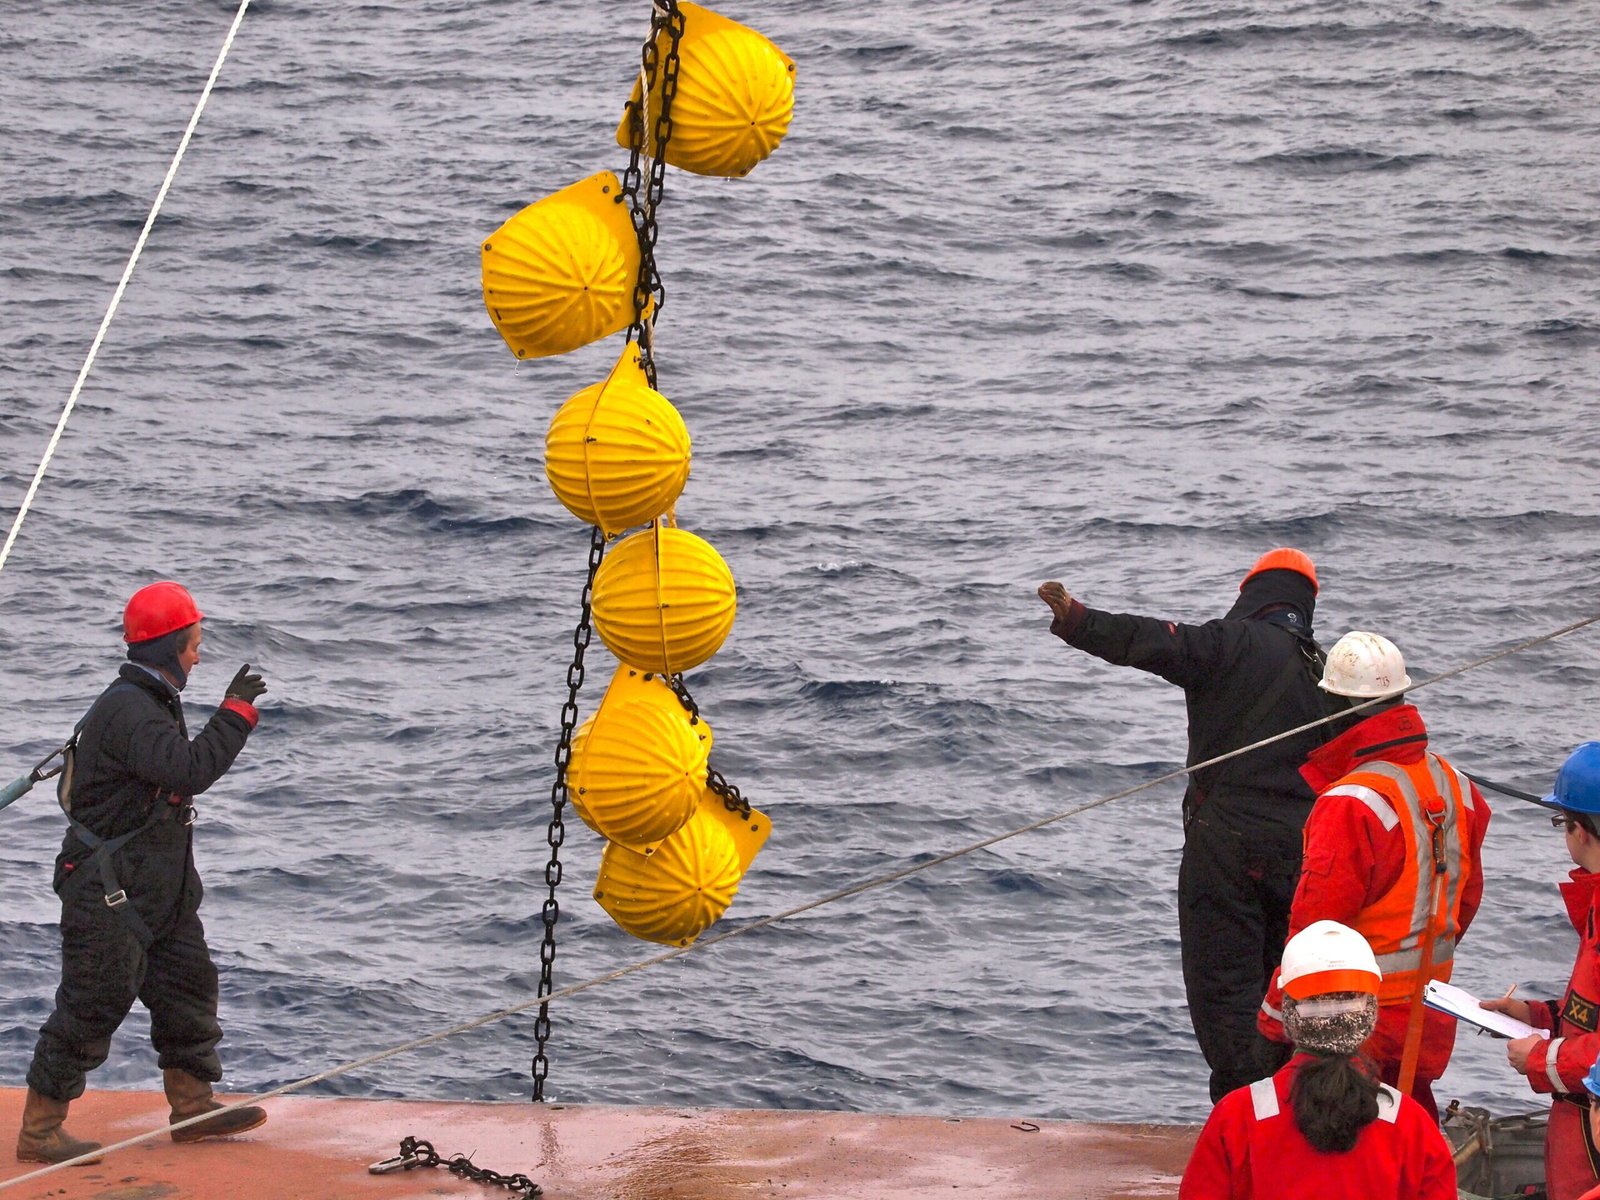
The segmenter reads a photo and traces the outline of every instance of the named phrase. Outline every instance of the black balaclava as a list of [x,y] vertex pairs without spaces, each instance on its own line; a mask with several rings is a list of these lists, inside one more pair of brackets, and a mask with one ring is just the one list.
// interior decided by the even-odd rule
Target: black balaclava
[[179,651],[187,641],[189,625],[159,637],[127,645],[127,656],[130,661],[165,673],[166,677],[179,692],[186,686],[187,675],[179,660]]
[[1250,576],[1243,584],[1237,601],[1226,615],[1226,619],[1264,619],[1283,625],[1307,636],[1311,637],[1316,591],[1315,585],[1305,576],[1294,570],[1274,568]]

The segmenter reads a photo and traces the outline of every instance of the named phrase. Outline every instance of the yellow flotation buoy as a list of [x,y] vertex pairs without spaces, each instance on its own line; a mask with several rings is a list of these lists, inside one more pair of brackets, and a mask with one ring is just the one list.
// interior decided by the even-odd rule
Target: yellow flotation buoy
[[689,944],[725,912],[736,892],[743,871],[737,846],[722,822],[703,807],[648,857],[612,842],[603,851],[593,897],[625,932],[645,940],[677,946]]
[[[666,154],[667,163],[697,174],[728,177],[744,176],[774,151],[786,133],[793,115],[795,63],[762,34],[698,5],[680,0],[685,25],[679,47],[679,76],[671,114],[672,126]],[[646,116],[645,153],[654,156],[654,116],[661,108],[661,79],[658,71]],[[630,144],[630,117],[626,112],[618,132],[618,143],[626,149]],[[656,38],[657,53],[664,61],[668,44],[664,30]],[[630,102],[637,107],[643,94],[640,81],[636,80]]]
[[643,671],[623,663],[615,669],[599,708],[629,700],[645,700],[665,706],[674,705],[690,723],[707,756],[713,746],[713,732],[703,714],[693,718],[673,690],[669,678],[659,672]]
[[593,623],[604,644],[621,661],[642,671],[672,674],[688,671],[713,656],[724,642],[736,614],[736,593],[733,577],[726,563],[709,543],[685,530],[657,525],[625,537],[603,560],[596,575],[593,594]]
[[563,506],[586,523],[599,526],[607,536],[649,521],[673,508],[686,482],[690,467],[690,436],[680,415],[667,399],[648,385],[637,344],[630,341],[607,379],[582,390],[566,401],[551,421],[546,438],[545,470],[550,486]]
[[602,706],[574,743],[568,778],[569,795],[583,820],[607,839],[647,855],[688,821],[696,810],[706,772],[707,741],[698,737],[682,707],[668,690],[662,699],[633,698]]
[[618,202],[621,187],[614,173],[603,172],[572,185],[519,211],[482,243],[482,280],[485,304],[493,322],[518,358],[534,358],[565,353],[629,326],[634,317],[633,298],[641,254],[626,202]]

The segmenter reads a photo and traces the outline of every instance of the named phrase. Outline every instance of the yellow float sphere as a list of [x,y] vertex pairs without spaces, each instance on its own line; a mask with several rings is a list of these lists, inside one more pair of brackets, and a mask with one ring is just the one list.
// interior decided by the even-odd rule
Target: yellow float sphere
[[648,857],[612,842],[603,851],[593,897],[626,933],[645,940],[672,945],[688,945],[726,911],[736,893],[742,870],[735,842],[721,823],[701,810]]
[[551,421],[546,438],[545,473],[553,491],[564,507],[586,523],[599,526],[607,536],[649,521],[672,509],[686,482],[690,467],[690,438],[681,416],[666,398],[649,386],[638,363],[638,347],[631,342],[623,356],[635,364],[630,372],[621,361],[606,380],[579,391],[564,404]]
[[[685,0],[678,5],[686,21],[679,47],[679,77],[671,114],[672,127],[665,160],[676,167],[701,175],[731,177],[745,175],[774,151],[787,132],[793,114],[794,62],[759,32]],[[652,90],[646,125],[646,153],[654,154],[654,116],[662,102],[659,78]],[[630,117],[625,113],[617,138],[624,148],[630,145]],[[657,37],[658,54],[664,58],[668,42],[664,33]],[[636,79],[631,101],[637,107],[643,90]]]
[[579,746],[575,741],[567,785],[582,818],[602,836],[646,853],[688,821],[696,809],[705,776],[707,746],[690,725],[688,715],[668,692],[666,705],[639,699],[600,708]]
[[573,735],[568,769],[566,777],[568,800],[585,824],[596,833],[601,833],[583,802],[583,798],[574,782],[574,769],[571,764],[580,760],[586,739],[595,722],[595,716],[591,714],[576,730]]
[[626,204],[616,202],[621,188],[614,174],[603,172],[530,205],[510,218],[482,244],[482,282],[485,304],[497,329],[519,359],[566,353],[628,326],[634,318],[633,295],[641,255]]
[[736,593],[733,577],[726,563],[708,542],[685,530],[657,526],[625,537],[603,560],[596,576],[593,594],[593,626],[606,646],[621,662],[640,670],[675,674],[689,670],[712,657],[724,642],[736,614]]

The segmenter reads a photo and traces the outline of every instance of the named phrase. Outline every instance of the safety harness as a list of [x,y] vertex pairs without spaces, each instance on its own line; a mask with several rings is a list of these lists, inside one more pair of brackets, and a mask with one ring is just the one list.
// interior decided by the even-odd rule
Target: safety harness
[[[131,831],[109,838],[102,838],[72,815],[71,791],[74,774],[75,754],[83,729],[100,704],[109,696],[121,690],[140,690],[137,685],[126,680],[119,680],[102,693],[74,728],[72,736],[62,749],[63,765],[57,781],[57,798],[75,835],[91,853],[77,868],[97,870],[102,885],[106,905],[119,915],[142,948],[148,949],[154,939],[147,924],[129,899],[117,876],[113,856],[130,842],[158,824],[179,818],[180,812],[169,805],[160,803],[158,798],[145,822]],[[181,814],[185,826],[194,824],[194,808],[184,804]]]

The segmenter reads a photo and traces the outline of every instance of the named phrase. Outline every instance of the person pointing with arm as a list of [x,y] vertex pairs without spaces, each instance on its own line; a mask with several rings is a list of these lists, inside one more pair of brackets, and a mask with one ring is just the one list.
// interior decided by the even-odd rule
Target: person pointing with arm
[[[1327,736],[1317,728],[1192,774],[1183,800],[1184,846],[1178,881],[1178,911],[1184,981],[1193,1028],[1209,1068],[1212,1101],[1275,1070],[1285,1058],[1256,1032],[1256,1013],[1287,938],[1288,917],[1301,863],[1301,829],[1315,797],[1297,768]],[[1037,593],[1052,613],[1051,632],[1071,646],[1116,665],[1136,667],[1184,689],[1188,716],[1188,763],[1198,763],[1316,720],[1343,704],[1330,704],[1318,688],[1323,656],[1311,632],[1318,583],[1313,560],[1297,549],[1279,548],[1262,555],[1243,578],[1237,598],[1225,616],[1199,625],[1091,609],[1054,581],[1043,583]]]

